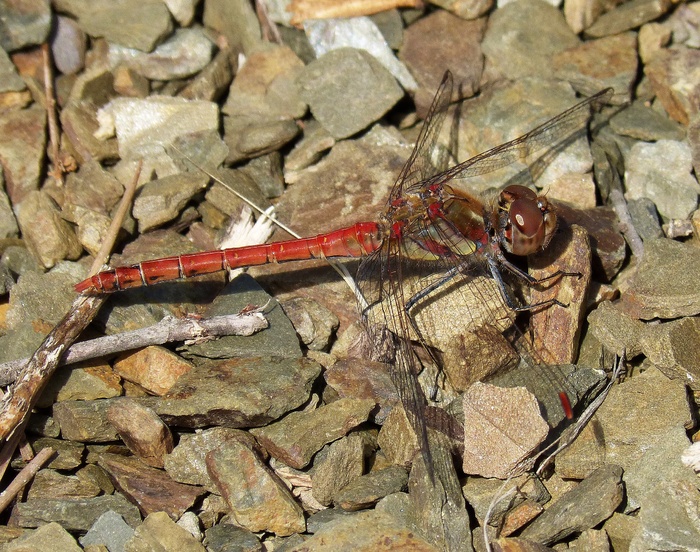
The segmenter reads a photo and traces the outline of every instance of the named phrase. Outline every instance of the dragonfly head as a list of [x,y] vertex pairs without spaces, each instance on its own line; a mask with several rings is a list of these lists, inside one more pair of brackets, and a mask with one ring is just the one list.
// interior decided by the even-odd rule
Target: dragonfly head
[[510,185],[501,191],[499,198],[499,241],[506,251],[513,254],[523,256],[531,254],[546,247],[551,239],[556,228],[556,217],[546,197],[536,195],[531,189],[518,185]]

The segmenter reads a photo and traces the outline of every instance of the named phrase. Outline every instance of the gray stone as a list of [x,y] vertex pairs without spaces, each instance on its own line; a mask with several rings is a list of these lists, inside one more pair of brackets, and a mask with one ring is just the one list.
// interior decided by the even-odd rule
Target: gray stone
[[103,37],[109,42],[136,49],[146,52],[150,52],[167,36],[173,31],[169,13],[164,3],[160,2],[133,0],[122,0],[118,2],[103,1],[86,3],[76,14],[78,18],[78,23],[82,30],[93,37]]
[[525,2],[513,2],[496,11],[489,19],[489,24],[482,44],[482,48],[488,64],[492,64],[496,71],[510,79],[516,79],[527,76],[550,77],[552,56],[568,48],[578,45],[580,41],[566,23],[562,13],[557,8],[538,0],[529,0]]
[[180,173],[149,182],[141,188],[133,204],[132,215],[139,223],[139,232],[145,232],[159,226],[176,218],[193,196],[206,187],[209,181],[209,177],[202,173]]
[[663,140],[681,141],[685,136],[685,131],[681,125],[641,102],[636,101],[610,118],[610,126],[613,131],[619,134],[648,142]]
[[70,226],[60,215],[60,211],[51,197],[44,190],[29,191],[17,208],[17,220],[28,247],[39,261],[46,268],[52,268],[58,262],[65,259],[76,260],[82,254],[82,248],[75,233]]
[[251,54],[261,42],[262,34],[259,21],[251,5],[244,0],[208,0],[204,3],[203,24],[219,32],[224,35],[232,51],[241,51],[247,55]]
[[640,26],[645,23],[652,21],[660,17],[670,9],[671,3],[664,0],[633,0],[611,10],[603,15],[592,25],[586,29],[586,35],[594,37],[599,37],[617,34]]
[[40,0],[29,2],[16,2],[12,0],[0,0],[0,13],[2,13],[2,25],[0,35],[0,47],[9,52],[44,43],[48,36],[51,26],[51,8],[48,0]]
[[310,19],[304,22],[304,29],[317,58],[321,58],[325,54],[333,50],[344,48],[357,48],[366,51],[392,74],[405,90],[415,91],[418,86],[414,78],[403,63],[398,60],[387,44],[379,29],[369,17],[354,17],[352,18]]
[[624,354],[628,358],[634,358],[643,351],[640,342],[645,330],[645,324],[638,320],[634,320],[610,301],[603,301],[588,315],[589,330],[608,350],[620,356]]
[[627,202],[628,207],[635,229],[642,239],[644,241],[663,237],[664,235],[659,222],[659,217],[655,205],[651,199],[647,198],[640,198],[636,200],[631,200]]
[[74,475],[63,475],[52,469],[42,469],[35,475],[28,492],[26,496],[27,500],[38,499],[54,499],[91,498],[100,494],[101,489],[93,482],[78,478]]
[[292,323],[301,340],[309,349],[318,351],[327,350],[331,340],[339,326],[339,320],[332,312],[313,300],[302,298],[298,298],[283,302],[281,306]]
[[129,502],[120,494],[102,496],[86,499],[38,499],[17,504],[13,515],[16,522],[20,527],[38,527],[47,523],[56,522],[69,531],[88,531],[101,515],[111,510],[121,515],[130,526],[134,527],[140,522],[141,518],[138,508]]
[[332,443],[318,454],[314,461],[312,473],[312,490],[313,496],[317,501],[326,506],[331,504],[334,496],[354,478],[361,476],[364,471],[364,460],[367,450],[366,441],[362,434],[351,434]]
[[21,91],[26,89],[26,85],[22,79],[18,74],[16,69],[5,50],[0,47],[0,93],[11,91]]
[[95,522],[85,535],[80,538],[80,542],[83,547],[90,545],[105,545],[110,552],[123,552],[125,544],[133,535],[134,531],[124,520],[120,514],[110,510],[101,515]]
[[166,81],[184,78],[191,76],[205,68],[212,58],[213,52],[213,45],[200,28],[185,28],[176,30],[166,41],[161,44],[151,53],[146,53],[127,47],[111,44],[109,54],[111,64],[116,65],[123,62],[142,76],[152,80],[161,80]]
[[408,474],[404,468],[397,466],[390,466],[353,479],[334,496],[333,501],[337,506],[350,511],[365,509],[375,505],[380,499],[391,494],[407,490]]
[[573,489],[565,494],[555,502],[522,533],[522,537],[547,544],[556,542],[574,533],[578,533],[595,526],[612,515],[615,510],[623,500],[624,492],[622,481],[623,470],[617,465],[607,464],[594,472]]
[[403,92],[390,74],[371,56],[362,50],[346,48],[331,51],[306,67],[297,80],[302,98],[308,103],[314,116],[330,133],[336,139],[345,138],[357,133],[379,119],[403,96]]
[[206,530],[206,539],[207,549],[213,552],[263,552],[263,546],[257,536],[250,531],[232,524],[220,523]]
[[54,64],[59,71],[65,75],[74,74],[83,69],[85,62],[85,55],[87,44],[87,38],[84,32],[80,28],[79,24],[72,19],[62,16],[57,16],[56,19],[55,29],[51,39],[51,50]]
[[53,416],[61,428],[63,439],[86,442],[108,442],[118,439],[118,434],[107,418],[107,410],[114,399],[100,399],[91,401],[65,401],[53,404]]
[[17,237],[19,232],[17,221],[10,205],[9,199],[4,190],[4,178],[2,168],[0,168],[0,239],[15,237]]
[[[627,199],[646,197],[652,199],[662,217],[684,219],[697,207],[700,185],[691,173],[693,168],[690,148],[687,143],[669,140],[661,140],[653,144],[638,143],[633,146],[625,160],[626,171],[625,178]],[[658,163],[661,158],[664,163]]]
[[700,313],[700,291],[696,285],[694,275],[700,274],[700,253],[694,246],[668,239],[656,239],[645,242],[645,254],[637,269],[637,273],[632,281],[628,293],[622,297],[626,310],[631,316],[645,320],[656,318],[670,319],[685,316],[693,316]]

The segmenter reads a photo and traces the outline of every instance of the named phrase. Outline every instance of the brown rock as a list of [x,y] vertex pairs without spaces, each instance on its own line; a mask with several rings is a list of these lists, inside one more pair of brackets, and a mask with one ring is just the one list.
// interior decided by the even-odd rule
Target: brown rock
[[101,489],[96,484],[73,475],[63,475],[52,469],[41,469],[35,476],[31,483],[27,499],[46,498],[88,498],[96,496],[100,493]]
[[645,66],[644,71],[650,82],[653,90],[666,111],[672,118],[684,125],[688,125],[689,121],[700,109],[700,85],[694,77],[694,70],[700,62],[700,51],[680,45],[670,49],[664,49],[658,52]]
[[260,460],[252,450],[237,441],[229,441],[220,448],[208,453],[206,460],[209,475],[229,505],[236,523],[254,532],[269,531],[281,537],[305,531],[306,526],[302,509],[296,502],[287,488]]
[[335,494],[342,489],[354,478],[361,476],[364,471],[364,459],[367,447],[365,437],[361,434],[352,434],[330,444],[324,455],[318,454],[323,458],[315,460],[312,473],[312,491],[314,499],[326,506],[330,505]]
[[192,364],[184,360],[164,347],[156,346],[151,346],[122,356],[114,364],[114,370],[123,378],[139,385],[151,393],[157,395],[165,395],[174,385],[178,378],[192,369]]
[[146,517],[143,522],[136,528],[133,536],[124,546],[124,550],[130,552],[136,552],[156,550],[176,550],[180,552],[205,552],[205,547],[199,542],[185,529],[176,524],[165,512],[154,512]]
[[[464,98],[472,96],[479,90],[484,61],[480,45],[486,25],[486,19],[479,19],[468,21],[444,11],[438,11],[421,18],[406,29],[400,55],[420,86],[414,98],[418,116],[424,117],[432,101],[434,93],[441,80],[446,69],[450,69],[453,73],[455,80],[459,85],[459,91],[454,91]],[[450,48],[443,47],[447,43],[451,44]]]
[[465,447],[463,461],[463,471],[468,474],[476,474],[486,477],[504,478],[522,473],[528,467],[526,460],[546,437],[549,430],[547,423],[541,418],[539,405],[535,397],[523,388],[502,389],[488,384],[475,383],[464,395],[464,415]]
[[150,467],[135,458],[112,454],[101,454],[99,458],[99,465],[108,472],[116,487],[133,502],[137,504],[142,513],[146,515],[156,512],[164,512],[174,520],[178,520],[184,512],[191,507],[200,496],[205,493],[204,489],[175,482],[164,472]]
[[374,400],[366,399],[342,399],[309,412],[292,412],[280,421],[265,427],[250,431],[262,445],[274,457],[297,469],[302,469],[310,462],[313,455],[326,444],[341,437],[358,425],[367,420],[371,411],[375,406]]
[[162,468],[164,464],[164,457],[173,450],[173,439],[170,430],[155,413],[152,409],[142,405],[134,400],[125,398],[112,403],[107,411],[107,417],[110,423],[114,426],[122,440],[133,453],[142,461],[150,466]]
[[30,191],[38,191],[46,144],[46,112],[39,108],[29,108],[31,109],[10,111],[0,114],[0,157],[4,173],[6,190],[13,205],[17,205],[25,199]]
[[63,438],[71,441],[100,442],[114,441],[118,438],[118,434],[112,425],[108,422],[106,413],[113,399],[99,399],[91,401],[66,401],[55,403],[53,407],[53,415],[56,421],[60,425]]
[[353,511],[368,508],[374,505],[382,498],[390,494],[407,490],[408,474],[404,468],[397,466],[391,466],[353,479],[335,495],[333,500],[336,505],[347,511]]

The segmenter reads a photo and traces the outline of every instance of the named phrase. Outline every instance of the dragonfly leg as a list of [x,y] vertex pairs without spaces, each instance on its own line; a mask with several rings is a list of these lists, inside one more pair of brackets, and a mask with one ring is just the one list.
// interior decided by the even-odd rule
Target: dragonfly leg
[[487,258],[490,271],[507,306],[516,312],[525,312],[555,305],[565,308],[569,306],[556,299],[552,299],[522,306],[516,305],[506,287],[499,270],[499,264],[503,266],[512,273],[524,280],[530,285],[537,285],[557,277],[566,276],[575,276],[580,278],[581,274],[577,272],[567,272],[559,270],[551,275],[541,279],[534,278],[511,263],[504,258],[494,259],[490,257]]

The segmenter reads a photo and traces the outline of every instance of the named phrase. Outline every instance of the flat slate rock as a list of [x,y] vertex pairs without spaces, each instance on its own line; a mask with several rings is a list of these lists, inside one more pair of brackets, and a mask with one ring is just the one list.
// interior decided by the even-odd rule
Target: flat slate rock
[[322,367],[307,358],[259,357],[255,358],[242,358],[219,361],[210,361],[194,368],[179,378],[177,382],[155,407],[157,414],[169,425],[193,428],[220,425],[227,427],[253,427],[270,423],[308,400],[313,383],[320,374]]

